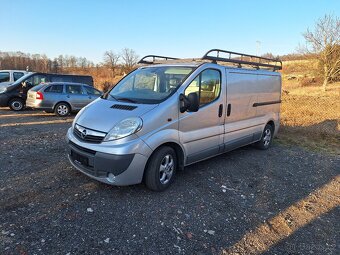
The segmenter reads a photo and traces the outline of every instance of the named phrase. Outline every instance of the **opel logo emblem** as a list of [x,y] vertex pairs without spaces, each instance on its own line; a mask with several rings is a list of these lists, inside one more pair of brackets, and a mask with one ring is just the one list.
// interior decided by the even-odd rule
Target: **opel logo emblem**
[[81,138],[85,139],[83,138],[85,138],[87,134],[86,129],[83,129],[81,132]]

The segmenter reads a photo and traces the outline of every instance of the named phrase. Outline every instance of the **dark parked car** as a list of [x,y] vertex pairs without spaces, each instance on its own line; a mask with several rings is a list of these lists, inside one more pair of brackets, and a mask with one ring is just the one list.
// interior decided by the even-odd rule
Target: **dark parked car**
[[55,74],[45,73],[32,73],[24,76],[19,79],[13,83],[0,86],[0,107],[4,107],[9,106],[12,110],[19,111],[24,108],[27,96],[27,91],[35,86],[39,85],[40,83],[57,82],[69,82],[87,84],[85,85],[93,86],[93,80],[92,76],[78,75]]
[[36,86],[28,91],[27,95],[27,99],[26,103],[27,107],[43,110],[47,112],[55,112],[56,115],[61,116],[67,116],[71,112],[78,111],[89,103],[101,96],[102,92],[92,87],[85,84],[75,83],[59,82],[57,83],[53,83],[41,84]]

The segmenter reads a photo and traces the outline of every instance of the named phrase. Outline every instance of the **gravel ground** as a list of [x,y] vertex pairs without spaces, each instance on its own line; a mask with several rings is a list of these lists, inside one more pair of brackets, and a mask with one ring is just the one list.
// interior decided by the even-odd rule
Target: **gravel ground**
[[[261,151],[249,146],[188,167],[178,173],[175,181],[169,189],[161,193],[151,192],[143,184],[126,187],[115,187],[99,183],[76,171],[69,163],[66,157],[66,143],[64,137],[73,117],[58,118],[50,114],[28,111],[15,113],[1,107],[0,112],[0,254],[208,254],[248,254],[252,253],[279,254],[339,254],[340,227],[339,190],[340,157],[323,155],[276,143],[267,151]],[[282,220],[277,224],[271,223],[272,218]],[[326,184],[327,192],[320,191]],[[261,231],[269,224],[269,230]]]

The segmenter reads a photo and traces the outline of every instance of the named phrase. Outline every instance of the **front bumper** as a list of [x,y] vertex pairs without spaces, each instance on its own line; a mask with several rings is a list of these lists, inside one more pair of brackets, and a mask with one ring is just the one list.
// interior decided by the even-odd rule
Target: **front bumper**
[[121,186],[141,183],[143,178],[144,170],[146,164],[149,156],[152,152],[150,148],[140,139],[135,139],[135,141],[124,144],[108,146],[107,145],[86,143],[79,140],[73,133],[72,128],[70,128],[67,134],[67,139],[69,147],[68,154],[69,160],[74,167],[91,178],[104,183]]
[[9,97],[8,96],[6,93],[1,93],[0,96],[0,107],[4,107],[8,106]]

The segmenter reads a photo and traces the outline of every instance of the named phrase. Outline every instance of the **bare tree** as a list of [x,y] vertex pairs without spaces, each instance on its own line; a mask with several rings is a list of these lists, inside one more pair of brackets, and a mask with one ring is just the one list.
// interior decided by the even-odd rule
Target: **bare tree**
[[57,59],[59,70],[61,72],[63,72],[65,67],[65,62],[64,57],[63,55],[59,55]]
[[125,48],[122,50],[122,54],[123,64],[126,70],[127,71],[131,71],[136,65],[139,59],[139,57],[133,49]]
[[340,74],[340,53],[339,49],[340,41],[340,19],[331,15],[326,15],[322,18],[321,18],[316,22],[314,30],[312,31],[308,29],[303,35],[307,43],[307,47],[306,49],[308,53],[316,53],[322,67],[323,81],[323,88],[325,92],[328,83],[338,75]]
[[115,75],[115,70],[117,66],[117,64],[120,58],[120,55],[115,53],[111,50],[109,51],[105,51],[104,56],[104,61],[105,65],[106,65],[111,69],[112,73],[112,77],[116,76]]
[[59,67],[58,60],[59,59],[55,58],[54,59],[52,62],[52,70],[54,73],[58,73],[59,71]]

